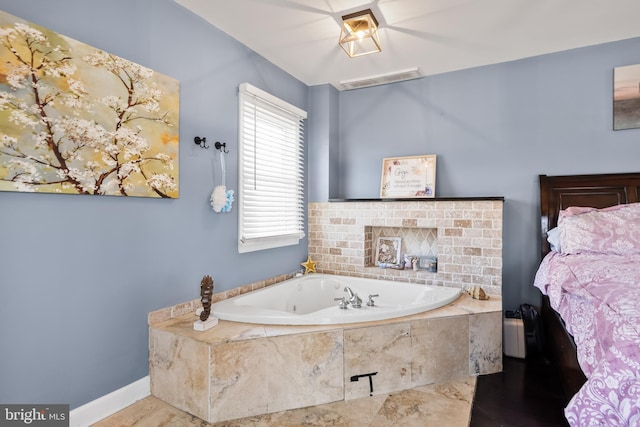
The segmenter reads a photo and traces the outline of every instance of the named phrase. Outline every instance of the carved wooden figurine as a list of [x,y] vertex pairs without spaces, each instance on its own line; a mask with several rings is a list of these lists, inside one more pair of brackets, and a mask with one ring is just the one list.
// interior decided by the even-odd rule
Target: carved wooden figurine
[[207,275],[202,278],[201,284],[201,299],[203,310],[200,314],[200,321],[206,321],[210,314],[212,300],[213,290],[213,279]]

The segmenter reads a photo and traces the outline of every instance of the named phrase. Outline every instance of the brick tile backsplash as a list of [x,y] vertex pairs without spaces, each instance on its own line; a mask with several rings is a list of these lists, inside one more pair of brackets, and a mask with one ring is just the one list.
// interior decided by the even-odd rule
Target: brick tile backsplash
[[[480,284],[488,294],[500,294],[502,285],[502,233],[503,201],[499,200],[429,200],[425,201],[377,201],[309,203],[309,255],[316,263],[317,272],[333,274],[364,277],[457,287],[464,289]],[[375,266],[376,241],[379,236],[402,236],[404,251],[421,251],[412,255],[437,257],[437,272],[385,269]]]

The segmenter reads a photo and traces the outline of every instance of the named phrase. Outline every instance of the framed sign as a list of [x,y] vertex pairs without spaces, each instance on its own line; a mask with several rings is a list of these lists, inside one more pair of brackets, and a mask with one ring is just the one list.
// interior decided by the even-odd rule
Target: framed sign
[[395,265],[400,262],[401,250],[401,237],[382,237],[382,236],[377,239],[375,258],[375,265],[380,267],[380,264],[389,264]]
[[387,158],[383,159],[380,198],[435,198],[436,170],[436,155],[424,155],[418,156]]

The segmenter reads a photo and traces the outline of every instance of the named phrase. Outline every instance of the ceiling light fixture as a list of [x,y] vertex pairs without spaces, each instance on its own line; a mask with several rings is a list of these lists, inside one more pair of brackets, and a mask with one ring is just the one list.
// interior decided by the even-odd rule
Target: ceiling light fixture
[[350,57],[362,56],[367,54],[380,52],[381,49],[378,32],[378,23],[371,10],[367,9],[365,10],[349,14],[342,17],[342,21],[341,32],[339,40],[340,45]]

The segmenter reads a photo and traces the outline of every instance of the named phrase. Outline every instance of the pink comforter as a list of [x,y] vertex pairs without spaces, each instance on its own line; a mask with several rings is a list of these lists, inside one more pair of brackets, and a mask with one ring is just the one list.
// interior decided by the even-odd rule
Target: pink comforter
[[586,254],[576,255],[562,255],[552,252],[544,258],[536,275],[535,286],[549,296],[551,306],[560,313],[576,343],[579,363],[588,380],[580,390],[571,400],[565,410],[565,415],[572,426],[640,426],[640,255],[627,256]]

